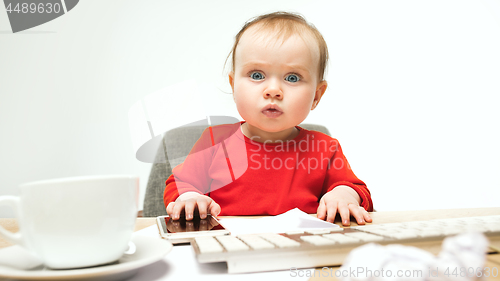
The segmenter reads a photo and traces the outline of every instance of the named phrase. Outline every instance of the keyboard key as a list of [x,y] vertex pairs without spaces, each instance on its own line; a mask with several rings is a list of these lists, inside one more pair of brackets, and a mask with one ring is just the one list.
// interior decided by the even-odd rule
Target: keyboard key
[[363,231],[369,233],[378,235],[383,236],[390,236],[388,235],[394,232],[390,232],[386,230],[380,229],[363,229]]
[[380,241],[384,240],[384,238],[380,236],[372,234],[366,233],[362,233],[358,232],[356,233],[346,233],[345,235],[349,237],[353,237],[358,239],[364,242],[371,242]]
[[280,248],[296,247],[300,246],[300,243],[296,241],[278,234],[271,233],[269,234],[261,234],[260,237],[274,244]]
[[256,235],[243,235],[237,237],[244,242],[252,248],[257,250],[264,249],[271,249],[276,247],[271,243]]
[[347,236],[343,234],[326,234],[322,235],[324,238],[335,241],[336,243],[343,244],[359,243],[360,241],[359,239],[351,236]]
[[218,253],[223,252],[223,250],[222,246],[218,243],[216,239],[212,237],[197,237],[196,236],[195,241],[201,253]]
[[316,234],[326,234],[331,232],[331,229],[311,229],[313,230],[309,230],[305,231],[306,233],[315,235]]
[[225,235],[223,236],[217,236],[216,238],[224,247],[228,252],[239,251],[245,251],[250,249],[247,245],[237,238],[233,236]]
[[335,244],[335,241],[319,236],[312,235],[310,236],[301,236],[300,239],[307,242],[317,246],[327,245],[331,245]]
[[389,237],[397,239],[408,239],[417,238],[418,236],[418,234],[416,232],[412,231],[403,231],[401,232],[396,232],[388,235]]

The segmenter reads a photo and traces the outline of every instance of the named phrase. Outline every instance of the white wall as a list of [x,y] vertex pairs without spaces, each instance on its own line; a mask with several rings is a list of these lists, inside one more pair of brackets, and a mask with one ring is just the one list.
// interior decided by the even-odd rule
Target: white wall
[[[228,1],[158,1],[84,0],[63,17],[21,33],[12,34],[6,13],[0,8],[0,195],[18,194],[18,184],[42,179],[100,174],[138,174],[145,188],[151,165],[136,161],[129,134],[127,113],[132,104],[158,89],[191,78],[212,84],[221,89],[211,106],[214,113],[237,116],[229,91],[223,65],[236,33],[246,20],[258,14],[279,10],[300,12],[322,32],[329,46],[331,61],[328,74],[329,88],[323,100],[307,121],[326,125],[340,142],[356,174],[368,184],[377,210],[407,210],[499,206],[500,189],[499,106],[500,82],[500,3],[495,0],[473,1]],[[1,207],[0,217],[13,216],[11,210]]]

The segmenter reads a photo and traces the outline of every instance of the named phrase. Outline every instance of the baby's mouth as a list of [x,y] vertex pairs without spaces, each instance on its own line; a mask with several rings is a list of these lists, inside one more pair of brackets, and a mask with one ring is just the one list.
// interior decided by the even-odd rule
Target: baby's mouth
[[271,104],[263,108],[262,112],[266,117],[270,118],[274,118],[278,117],[283,114],[283,112],[277,105]]

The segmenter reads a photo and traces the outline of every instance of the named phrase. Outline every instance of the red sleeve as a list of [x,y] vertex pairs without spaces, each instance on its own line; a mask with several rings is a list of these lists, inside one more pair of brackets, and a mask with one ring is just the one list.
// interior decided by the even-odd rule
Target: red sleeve
[[166,187],[164,191],[163,198],[165,206],[167,206],[170,202],[174,202],[180,194],[178,192],[177,188],[173,174],[169,176],[169,178],[165,181]]
[[345,185],[354,189],[360,197],[361,201],[360,205],[366,210],[370,212],[373,211],[373,205],[370,192],[365,183],[358,178],[353,172],[346,158],[343,153],[340,145],[336,139],[331,144],[331,151],[334,151],[333,155],[330,161],[330,165],[328,169],[327,176],[323,188],[324,190],[324,194],[332,190],[339,185]]
[[[170,202],[174,202],[179,196],[179,190],[177,186],[174,174],[171,174],[168,179],[165,181],[166,187],[164,191],[163,198],[165,206],[166,207]],[[190,191],[197,192],[201,194],[201,192],[193,186],[187,185],[189,184],[184,184],[184,188],[182,189],[182,193],[184,193]]]

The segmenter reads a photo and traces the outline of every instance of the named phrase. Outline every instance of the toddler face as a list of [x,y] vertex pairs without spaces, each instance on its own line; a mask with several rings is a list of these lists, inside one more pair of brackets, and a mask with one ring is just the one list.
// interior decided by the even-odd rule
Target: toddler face
[[318,69],[319,65],[319,50],[314,39],[307,43],[298,35],[293,35],[284,42],[272,38],[272,33],[268,35],[256,34],[255,28],[251,28],[242,35],[236,50],[234,72],[228,76],[233,90],[235,103],[242,118],[251,126],[267,132],[280,132],[291,129],[302,122],[316,105],[326,89],[326,81],[319,81]]

